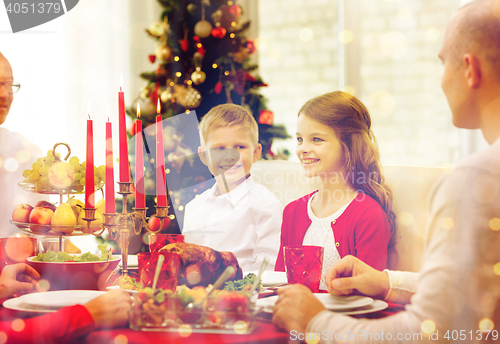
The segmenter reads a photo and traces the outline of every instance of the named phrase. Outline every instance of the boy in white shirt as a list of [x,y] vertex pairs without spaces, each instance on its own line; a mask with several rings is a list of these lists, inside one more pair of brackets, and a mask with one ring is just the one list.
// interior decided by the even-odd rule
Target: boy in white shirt
[[280,243],[280,231],[283,206],[275,195],[262,185],[255,183],[250,174],[251,165],[259,159],[262,147],[258,142],[258,126],[252,115],[243,107],[233,104],[222,104],[211,109],[200,121],[199,128],[201,145],[198,150],[201,159],[215,177],[216,184],[188,203],[185,208],[184,223],[182,232],[185,236],[185,242],[207,246],[220,251],[228,251],[234,253],[241,267],[245,273],[257,271],[267,255],[269,262],[266,270],[273,271]]

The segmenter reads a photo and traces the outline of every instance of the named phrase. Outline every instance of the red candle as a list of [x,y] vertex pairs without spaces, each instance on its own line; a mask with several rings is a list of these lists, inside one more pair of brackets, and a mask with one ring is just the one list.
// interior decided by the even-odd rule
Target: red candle
[[158,100],[157,110],[156,125],[156,174],[157,196],[157,206],[167,206],[166,190],[165,171],[164,153],[163,136],[163,127],[160,104],[160,100]]
[[120,90],[118,94],[119,102],[119,162],[120,182],[129,182],[129,166],[128,153],[127,132],[126,125],[125,112],[124,93],[122,92],[122,88],[120,85]]
[[135,208],[145,208],[144,178],[143,148],[142,127],[142,122],[140,119],[140,107],[137,103],[137,111],[136,132],[136,148],[135,171],[135,177],[136,181],[135,190]]
[[94,166],[93,143],[93,125],[89,114],[89,118],[87,121],[87,139],[86,162],[85,190],[85,208],[94,208],[95,204],[94,191]]
[[108,116],[108,122],[106,122],[106,150],[105,148],[106,156],[106,165],[105,163],[106,171],[105,198],[105,213],[115,213],[115,202],[114,179],[113,154],[112,145],[112,126]]

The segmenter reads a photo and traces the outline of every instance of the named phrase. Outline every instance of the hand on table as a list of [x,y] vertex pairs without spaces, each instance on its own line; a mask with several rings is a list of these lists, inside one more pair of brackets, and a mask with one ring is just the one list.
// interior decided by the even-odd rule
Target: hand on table
[[326,309],[323,305],[313,294],[309,288],[299,284],[292,285],[281,288],[278,291],[279,298],[274,307],[272,320],[275,325],[282,329],[289,331],[295,330],[300,333],[304,333],[308,324],[313,317],[320,312]]
[[328,290],[331,294],[339,296],[352,294],[355,289],[368,296],[383,299],[387,294],[390,288],[388,273],[374,269],[354,256],[346,256],[329,268],[325,277],[325,281],[327,285]]
[[92,316],[97,328],[109,328],[125,326],[128,322],[128,316],[127,312],[130,308],[132,303],[132,299],[126,291],[122,290],[112,290],[103,295],[92,300],[84,305]]
[[0,275],[0,299],[6,298],[18,293],[22,294],[33,291],[37,288],[38,284],[36,281],[41,278],[36,270],[24,263],[17,263],[19,264],[8,265],[4,267]]

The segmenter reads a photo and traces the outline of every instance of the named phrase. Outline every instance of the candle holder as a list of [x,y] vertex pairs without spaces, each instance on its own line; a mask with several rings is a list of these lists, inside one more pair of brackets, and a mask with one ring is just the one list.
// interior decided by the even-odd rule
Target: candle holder
[[[144,227],[149,232],[153,234],[160,232],[163,226],[163,222],[165,218],[169,217],[168,212],[169,206],[156,206],[156,215],[160,220],[160,225],[159,229],[155,231],[151,230],[147,223],[146,212],[148,208],[133,208],[133,212],[127,213],[127,201],[128,195],[132,194],[131,188],[133,182],[118,182],[119,188],[118,194],[122,195],[123,206],[121,214],[117,213],[109,213],[103,214],[104,220],[101,226],[90,225],[95,219],[95,214],[96,208],[84,208],[85,214],[83,220],[87,221],[87,227],[90,233],[96,236],[101,236],[106,229],[111,240],[116,241],[119,233],[119,245],[121,249],[122,257],[122,273],[115,284],[128,275],[128,251],[130,231],[129,228],[129,220],[135,234],[139,235]],[[94,228],[99,227],[99,229]]]

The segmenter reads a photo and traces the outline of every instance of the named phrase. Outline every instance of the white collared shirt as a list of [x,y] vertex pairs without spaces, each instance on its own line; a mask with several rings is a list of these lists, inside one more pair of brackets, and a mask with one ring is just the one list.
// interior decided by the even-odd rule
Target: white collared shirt
[[254,182],[251,176],[228,193],[220,195],[216,183],[212,188],[207,190],[187,204],[185,210],[184,224],[182,232],[185,236],[185,242],[197,244],[209,247],[219,251],[228,251],[234,253],[244,273],[254,272],[259,270],[261,264],[265,256],[269,257],[269,263],[266,270],[273,271],[280,244],[280,236],[283,207],[281,203],[273,193],[263,186]]

